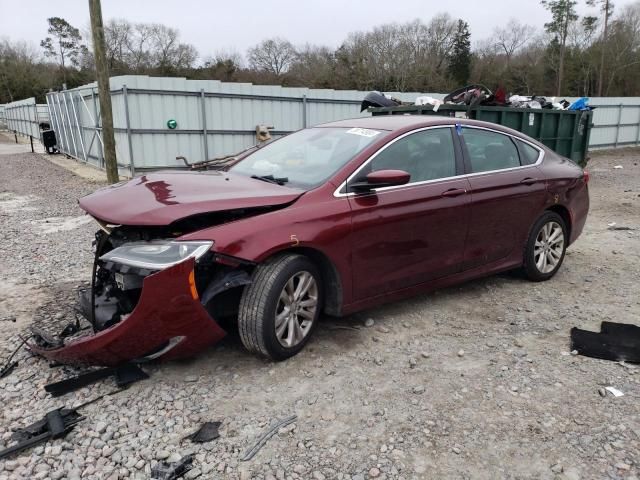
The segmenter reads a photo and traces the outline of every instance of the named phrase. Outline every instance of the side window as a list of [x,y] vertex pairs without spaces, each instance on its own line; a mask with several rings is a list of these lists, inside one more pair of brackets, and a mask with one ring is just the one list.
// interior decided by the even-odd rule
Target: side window
[[373,159],[371,163],[371,171],[390,169],[404,170],[411,175],[410,182],[411,183],[456,176],[456,160],[451,127],[424,130],[410,135],[392,144]]
[[490,131],[463,127],[463,136],[469,155],[472,169],[472,173],[474,173],[520,167],[519,155],[516,146],[509,136]]
[[520,150],[521,155],[520,156],[522,165],[531,165],[536,163],[538,159],[540,154],[539,150],[526,143],[519,140],[516,140]]

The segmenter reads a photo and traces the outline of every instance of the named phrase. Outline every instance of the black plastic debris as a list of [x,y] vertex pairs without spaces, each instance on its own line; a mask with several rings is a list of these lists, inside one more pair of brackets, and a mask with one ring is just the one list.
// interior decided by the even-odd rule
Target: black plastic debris
[[63,346],[63,342],[61,338],[57,338],[53,336],[47,332],[37,327],[31,327],[32,336],[36,344],[41,347],[54,349]]
[[143,371],[138,365],[129,363],[116,367],[111,367],[94,370],[50,384],[44,386],[45,390],[55,397],[71,392],[94,383],[98,381],[114,375],[117,387],[123,388],[135,382],[149,378],[148,374]]
[[400,101],[396,99],[390,98],[381,93],[377,91],[372,91],[366,95],[361,103],[361,112],[365,110],[370,107],[391,107],[401,105]]
[[193,455],[186,455],[177,462],[173,463],[163,462],[158,463],[155,467],[152,468],[151,475],[151,480],[175,480],[187,473],[193,467]]
[[278,421],[274,424],[260,436],[255,444],[245,452],[244,456],[239,460],[243,461],[247,461],[253,458],[258,452],[275,433],[281,428],[292,423],[298,418],[295,414]]
[[9,375],[15,368],[18,364],[18,360],[14,361],[13,359],[15,356],[31,337],[21,338],[21,341],[14,351],[10,355],[3,366],[0,370],[0,378],[3,378]]
[[223,422],[205,422],[197,431],[190,435],[184,438],[197,443],[203,443],[211,441],[220,437],[219,428]]
[[11,361],[6,364],[0,371],[0,378],[4,378],[4,377],[9,375],[15,368],[18,364],[18,362],[16,361]]
[[84,419],[82,415],[78,413],[76,409],[60,408],[47,413],[44,418],[32,424],[17,430],[12,434],[12,438],[17,443],[0,452],[0,459],[2,459],[49,440],[62,437],[72,430],[77,423]]
[[576,351],[581,355],[596,358],[615,361],[624,361],[634,363],[640,363],[640,327],[635,325],[610,322],[602,322],[600,332],[593,332],[584,330],[574,327],[571,331],[571,349]]

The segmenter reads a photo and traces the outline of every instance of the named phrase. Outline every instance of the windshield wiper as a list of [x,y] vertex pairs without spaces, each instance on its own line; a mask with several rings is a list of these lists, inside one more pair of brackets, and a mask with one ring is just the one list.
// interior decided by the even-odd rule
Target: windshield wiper
[[252,175],[251,178],[252,178],[280,185],[283,185],[289,181],[290,180],[286,177],[274,177],[274,176],[270,174],[271,175],[262,175],[264,176]]

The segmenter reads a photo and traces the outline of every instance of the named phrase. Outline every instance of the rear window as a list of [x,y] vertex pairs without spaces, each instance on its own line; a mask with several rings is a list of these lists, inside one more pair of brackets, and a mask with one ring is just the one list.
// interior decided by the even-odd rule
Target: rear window
[[517,140],[518,145],[520,149],[521,155],[521,165],[531,165],[536,163],[538,159],[540,154],[539,150],[524,142]]
[[512,168],[521,166],[518,151],[515,145],[509,136],[496,132],[472,128],[463,128],[463,139],[466,145],[468,151],[473,173],[499,170]]

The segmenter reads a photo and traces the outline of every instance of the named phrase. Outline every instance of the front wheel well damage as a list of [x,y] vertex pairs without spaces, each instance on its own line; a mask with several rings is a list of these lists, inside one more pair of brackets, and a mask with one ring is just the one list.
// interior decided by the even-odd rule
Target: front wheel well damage
[[281,251],[277,254],[300,254],[310,259],[319,269],[322,276],[322,280],[324,287],[324,303],[323,310],[327,315],[336,316],[340,316],[341,314],[343,299],[343,291],[339,273],[331,260],[322,252],[313,248],[307,247],[296,247]]

